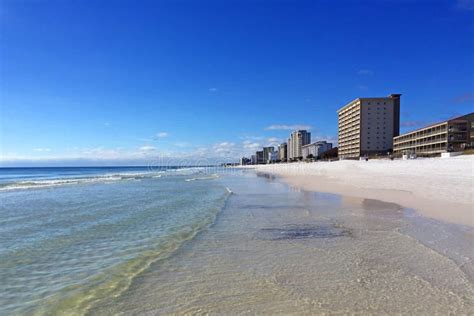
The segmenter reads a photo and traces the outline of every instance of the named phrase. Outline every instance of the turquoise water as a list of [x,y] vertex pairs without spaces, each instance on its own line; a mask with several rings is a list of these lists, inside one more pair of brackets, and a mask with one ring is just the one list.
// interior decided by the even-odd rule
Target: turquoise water
[[147,168],[46,168],[42,169],[2,169],[0,179],[0,284],[0,314],[65,312],[81,314],[102,298],[118,295],[127,288],[131,280],[151,263],[166,257],[178,248],[183,242],[192,238],[201,230],[212,223],[225,201],[229,193],[223,185],[211,180],[218,177],[201,168],[151,170]]
[[273,177],[232,169],[192,168],[151,170],[146,168],[12,169],[0,170],[0,315],[21,314],[55,315],[180,314],[329,314],[419,314],[426,315],[471,314],[474,309],[474,230],[470,227],[445,223],[426,218],[392,203],[327,194],[302,191],[288,186]]

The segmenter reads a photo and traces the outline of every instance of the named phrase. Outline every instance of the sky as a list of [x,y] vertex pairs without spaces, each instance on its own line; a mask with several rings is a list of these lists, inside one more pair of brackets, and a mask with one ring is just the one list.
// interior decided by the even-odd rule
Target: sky
[[286,140],[292,129],[310,129],[313,140],[337,141],[337,109],[358,97],[386,96],[392,93],[401,93],[401,132],[474,111],[474,0],[429,0],[253,1],[145,1],[1,0],[0,5],[0,166],[59,166],[175,164],[179,163],[204,164],[220,161],[234,161],[266,145],[275,145]]

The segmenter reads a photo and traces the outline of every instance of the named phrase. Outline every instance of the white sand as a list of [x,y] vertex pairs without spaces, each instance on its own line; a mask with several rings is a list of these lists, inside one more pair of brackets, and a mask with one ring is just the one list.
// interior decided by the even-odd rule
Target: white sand
[[257,171],[265,172],[280,176],[290,185],[300,187],[306,190],[335,193],[362,198],[376,199],[397,204],[414,209],[424,215],[430,217],[445,221],[474,227],[474,155],[443,159],[439,158],[408,160],[382,160],[356,161],[347,160],[331,162],[299,163],[264,165],[254,166]]

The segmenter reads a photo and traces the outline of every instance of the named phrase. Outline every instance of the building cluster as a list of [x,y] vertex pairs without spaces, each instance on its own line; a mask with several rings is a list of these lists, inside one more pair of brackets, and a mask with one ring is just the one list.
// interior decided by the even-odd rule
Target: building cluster
[[240,164],[266,164],[284,162],[302,161],[303,160],[307,161],[319,159],[323,156],[321,155],[331,149],[332,149],[332,144],[325,141],[318,141],[311,144],[311,133],[305,130],[296,130],[291,133],[287,141],[277,146],[277,148],[272,146],[264,147],[249,158],[243,157],[241,159]]
[[400,135],[400,100],[401,94],[392,94],[387,97],[358,98],[341,107],[337,112],[338,116],[338,148],[333,148],[332,144],[325,141],[311,142],[311,133],[305,130],[296,130],[291,133],[287,142],[279,145],[277,149],[273,147],[265,147],[250,158],[241,158],[241,164],[263,164],[279,162],[308,161],[320,159],[328,156],[329,152],[337,155],[339,159],[358,159],[362,157],[385,156],[433,156],[445,153],[458,152],[474,147],[474,112],[431,125]]

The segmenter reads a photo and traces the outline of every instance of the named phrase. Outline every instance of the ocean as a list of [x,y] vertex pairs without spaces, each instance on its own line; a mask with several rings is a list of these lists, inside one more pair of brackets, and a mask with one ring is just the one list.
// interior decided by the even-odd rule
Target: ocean
[[464,226],[444,223],[422,217],[415,212],[391,203],[304,191],[290,187],[271,177],[250,171],[215,168],[108,168],[0,168],[0,314],[73,315],[250,313],[256,314],[385,313],[470,313],[474,307],[473,229]]
[[10,168],[0,170],[0,259],[0,314],[49,313],[72,311],[80,313],[105,297],[116,296],[126,289],[133,278],[155,261],[170,255],[184,242],[212,223],[224,204],[229,194],[226,188],[216,182],[206,180],[218,176],[203,168],[173,168],[153,169],[143,168]]

